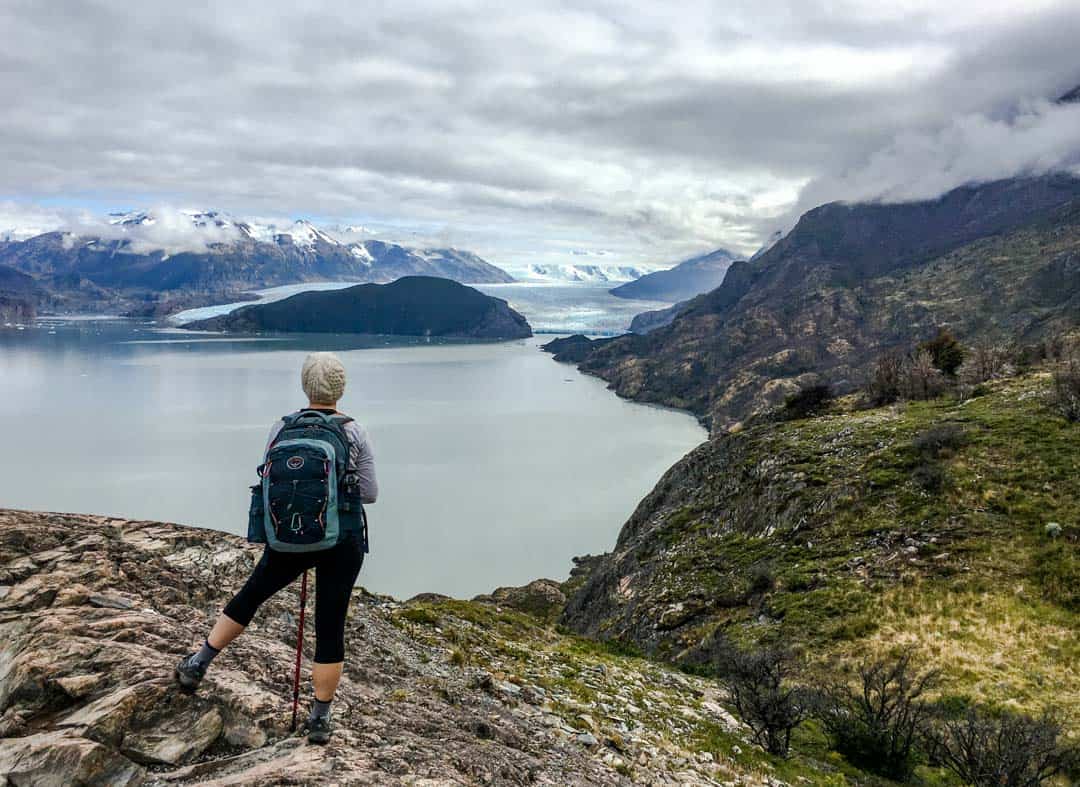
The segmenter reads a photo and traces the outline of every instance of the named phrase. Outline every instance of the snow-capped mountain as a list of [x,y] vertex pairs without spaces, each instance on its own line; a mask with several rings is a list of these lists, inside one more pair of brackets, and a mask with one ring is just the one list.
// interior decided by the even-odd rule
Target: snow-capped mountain
[[515,279],[471,252],[455,249],[414,249],[383,241],[370,239],[345,242],[303,218],[285,226],[245,221],[216,211],[172,211],[161,214],[145,211],[111,214],[101,223],[74,227],[67,231],[54,231],[0,244],[0,263],[33,276],[44,289],[57,294],[78,289],[81,298],[90,288],[107,292],[114,302],[212,302],[211,293],[239,293],[247,290],[311,281],[389,282],[406,275],[424,275],[450,279],[463,283],[507,283]]
[[535,264],[528,266],[527,279],[540,280],[556,282],[589,283],[618,283],[636,280],[648,272],[639,268],[628,266],[573,264]]

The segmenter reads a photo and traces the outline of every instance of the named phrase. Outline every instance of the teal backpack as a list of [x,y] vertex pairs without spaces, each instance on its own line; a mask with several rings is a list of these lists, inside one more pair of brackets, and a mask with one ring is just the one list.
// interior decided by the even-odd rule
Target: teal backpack
[[248,540],[257,543],[267,543],[274,551],[295,553],[325,550],[338,544],[345,532],[359,528],[364,537],[362,504],[344,488],[349,454],[349,440],[343,426],[354,419],[344,415],[324,413],[314,410],[304,410],[281,418],[284,425],[266,451],[263,464],[259,467],[260,483],[252,487]]

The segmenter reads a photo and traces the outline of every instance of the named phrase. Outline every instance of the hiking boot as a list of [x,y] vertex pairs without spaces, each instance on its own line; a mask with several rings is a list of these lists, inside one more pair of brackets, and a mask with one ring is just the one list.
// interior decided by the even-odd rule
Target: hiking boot
[[194,653],[179,662],[174,670],[174,675],[181,689],[188,693],[195,693],[206,673],[206,665],[196,662]]
[[309,743],[324,745],[328,742],[333,731],[330,714],[317,716],[307,722],[306,727],[308,732],[307,739]]

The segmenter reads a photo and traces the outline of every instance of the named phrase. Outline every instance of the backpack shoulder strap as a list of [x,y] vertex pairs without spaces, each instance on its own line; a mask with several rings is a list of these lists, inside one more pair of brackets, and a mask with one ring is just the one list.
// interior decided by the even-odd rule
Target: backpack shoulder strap
[[341,442],[347,452],[350,445],[349,436],[344,426],[355,419],[351,417],[340,413],[330,415],[316,410],[301,410],[282,417],[283,427],[281,431],[298,424],[302,425],[306,422],[312,422],[329,429],[336,435]]

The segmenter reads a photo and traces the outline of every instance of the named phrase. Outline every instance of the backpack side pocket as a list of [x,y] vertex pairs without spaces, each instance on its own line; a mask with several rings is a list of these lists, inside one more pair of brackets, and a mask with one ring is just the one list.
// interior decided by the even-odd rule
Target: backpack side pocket
[[262,483],[250,486],[251,496],[248,525],[247,542],[255,544],[263,544],[267,543],[264,525],[265,511],[263,496]]

